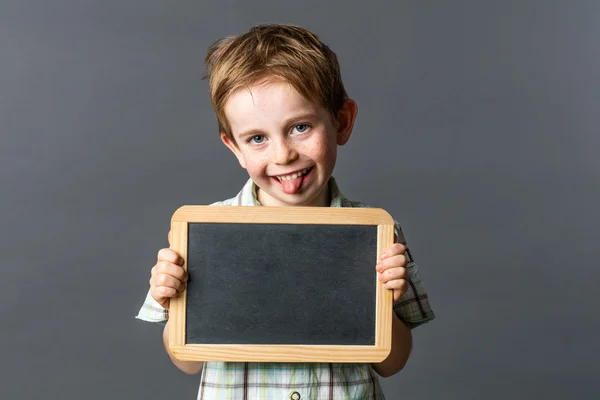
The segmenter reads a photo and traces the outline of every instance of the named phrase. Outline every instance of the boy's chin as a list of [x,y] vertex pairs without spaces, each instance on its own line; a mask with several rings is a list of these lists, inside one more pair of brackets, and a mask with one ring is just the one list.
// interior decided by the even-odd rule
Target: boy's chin
[[261,204],[266,206],[271,205],[296,207],[305,206],[325,206],[329,205],[328,198],[321,198],[320,194],[326,189],[326,187],[317,193],[312,193],[312,191],[289,194],[284,193],[281,188],[274,188],[276,192],[278,189],[280,193],[272,193],[272,191],[259,190],[257,194],[258,199]]
[[[311,206],[317,200],[306,193],[287,194],[282,191],[279,193],[274,193],[270,190],[259,189],[257,192],[257,198],[261,205],[266,206]],[[275,188],[273,189],[277,190],[279,189]]]
[[270,192],[260,188],[257,194],[258,200],[261,205],[268,206],[298,206],[304,203],[299,197],[298,195],[286,195],[284,192],[280,195],[273,193],[268,193]]

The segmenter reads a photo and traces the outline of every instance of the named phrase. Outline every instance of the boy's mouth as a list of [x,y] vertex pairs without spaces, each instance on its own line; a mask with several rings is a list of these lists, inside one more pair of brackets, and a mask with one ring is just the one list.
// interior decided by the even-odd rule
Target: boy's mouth
[[313,168],[314,167],[310,167],[288,175],[280,175],[272,177],[277,180],[286,194],[292,194],[296,192],[302,185],[306,180],[307,176],[309,175]]

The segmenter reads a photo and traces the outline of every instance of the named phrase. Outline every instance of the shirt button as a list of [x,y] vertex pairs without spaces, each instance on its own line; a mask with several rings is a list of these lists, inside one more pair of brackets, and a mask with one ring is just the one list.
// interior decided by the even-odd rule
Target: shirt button
[[296,391],[295,391],[291,393],[290,398],[292,400],[300,400],[301,398],[301,394]]

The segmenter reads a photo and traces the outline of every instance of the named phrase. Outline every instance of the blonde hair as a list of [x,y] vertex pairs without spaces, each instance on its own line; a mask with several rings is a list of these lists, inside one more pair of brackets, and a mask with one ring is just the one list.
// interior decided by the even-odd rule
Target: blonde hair
[[205,61],[205,71],[204,78],[209,80],[209,91],[212,105],[215,111],[220,132],[224,134],[235,143],[224,113],[224,106],[230,95],[241,88],[247,87],[262,79],[279,79],[291,84],[301,95],[328,110],[335,118],[347,98],[347,94],[344,88],[336,54],[313,33],[306,29],[291,25],[277,25],[271,24],[255,26],[247,33],[237,36],[226,37],[216,41],[209,49]]

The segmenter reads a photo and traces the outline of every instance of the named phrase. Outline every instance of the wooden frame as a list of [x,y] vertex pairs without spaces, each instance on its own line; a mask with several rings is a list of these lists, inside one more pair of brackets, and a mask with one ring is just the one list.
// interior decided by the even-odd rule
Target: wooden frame
[[[169,332],[169,345],[172,352],[178,359],[190,361],[243,361],[266,362],[381,362],[389,355],[391,348],[392,312],[392,291],[384,288],[377,278],[375,267],[377,260],[373,260],[373,278],[376,283],[376,317],[375,346],[321,345],[262,345],[186,344],[186,291],[170,301]],[[188,223],[241,223],[258,224],[262,223],[309,224],[369,225],[377,225],[377,254],[390,247],[394,240],[394,220],[385,210],[374,208],[287,207],[255,207],[233,206],[229,207],[191,206],[183,206],[174,213],[171,222],[172,239],[171,248],[179,253],[185,261],[184,268],[187,268],[187,248]]]

